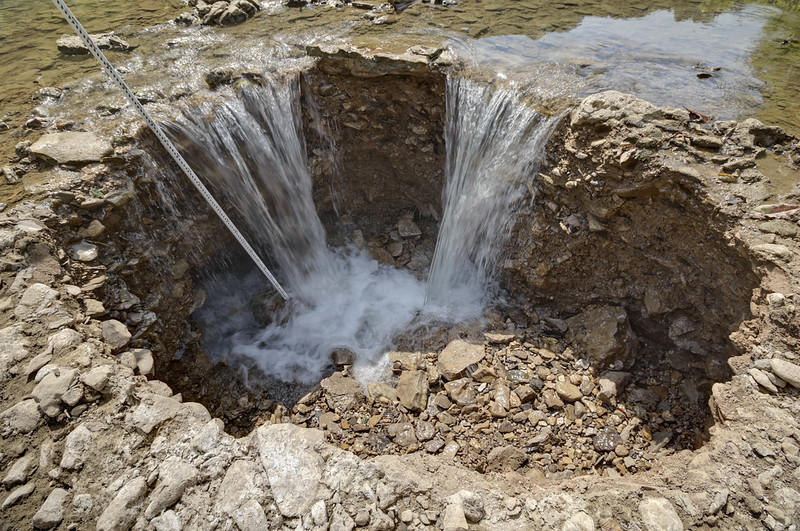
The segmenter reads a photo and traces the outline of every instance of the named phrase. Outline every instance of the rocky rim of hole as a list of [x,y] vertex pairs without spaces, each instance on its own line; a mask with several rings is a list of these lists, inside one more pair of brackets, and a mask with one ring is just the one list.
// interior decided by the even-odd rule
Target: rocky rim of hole
[[[763,148],[797,161],[798,141],[755,120],[699,125],[685,109],[660,109],[620,93],[604,93],[583,100],[550,142],[551,160],[539,177],[540,195],[522,215],[511,241],[503,275],[510,295],[529,301],[527,314],[498,308],[492,330],[449,330],[431,354],[395,353],[398,385],[369,389],[362,402],[381,411],[377,423],[402,455],[357,456],[345,435],[373,422],[346,401],[360,393],[339,372],[323,383],[317,401],[304,400],[291,412],[271,411],[264,423],[238,438],[225,432],[222,420],[154,378],[169,378],[178,351],[186,365],[211,370],[189,316],[203,298],[189,273],[220,241],[197,242],[195,236],[220,230],[208,213],[196,208],[183,219],[173,219],[159,201],[152,168],[138,145],[148,147],[146,136],[115,147],[104,144],[78,161],[50,158],[46,168],[37,147],[20,145],[17,170],[41,168],[62,180],[47,202],[22,202],[3,215],[2,247],[1,454],[4,487],[3,518],[12,525],[76,528],[89,520],[100,529],[231,528],[447,528],[679,529],[694,526],[790,528],[799,524],[800,482],[797,323],[799,248],[797,194],[765,206],[765,179],[756,169]],[[668,410],[641,413],[604,364],[582,365],[586,349],[576,331],[587,321],[606,328],[613,320],[608,344],[622,346],[608,359],[631,365],[624,348],[634,336],[653,353],[650,379],[671,378],[675,369],[653,362],[685,363],[669,350],[698,351],[690,359],[710,387],[711,437],[699,451],[663,451],[657,438],[647,441],[646,422],[669,423]],[[658,255],[643,263],[656,239],[646,220],[661,208],[687,212],[692,242],[709,253],[684,244],[682,266]],[[584,461],[549,440],[588,416],[598,430],[585,441],[596,454],[587,470],[605,462],[607,473],[548,480],[551,465],[581,468]],[[658,279],[673,270],[677,291],[625,284],[626,270],[609,262],[620,248],[632,249],[625,262]],[[471,439],[485,442],[501,433],[480,474],[452,461],[472,455]],[[574,292],[564,290],[587,264],[572,257],[604,263],[613,277],[578,283]],[[282,422],[312,411],[320,431]],[[679,381],[643,390],[667,402]],[[701,275],[712,256],[719,258],[719,284]],[[713,360],[726,359],[733,374],[715,377]],[[424,446],[438,437],[445,444],[435,456]],[[455,404],[461,417],[451,425],[445,416]],[[472,390],[477,408],[457,402]],[[638,464],[626,467],[625,443]],[[525,440],[522,452],[506,435]],[[643,453],[660,451],[664,457],[648,460]],[[80,170],[66,177],[60,164]],[[504,373],[496,361],[516,365]],[[594,305],[576,312],[582,299]],[[505,431],[521,423],[526,432]],[[253,407],[242,400],[231,409]],[[188,250],[176,261],[176,247]]]

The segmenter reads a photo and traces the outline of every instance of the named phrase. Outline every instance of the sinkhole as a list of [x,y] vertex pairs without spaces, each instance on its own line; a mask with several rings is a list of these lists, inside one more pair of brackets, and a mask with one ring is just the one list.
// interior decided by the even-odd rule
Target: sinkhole
[[732,222],[702,199],[701,185],[664,157],[620,157],[631,146],[654,141],[653,129],[675,123],[668,112],[641,130],[610,121],[582,122],[567,110],[543,114],[516,88],[431,70],[355,73],[340,61],[326,57],[298,75],[240,76],[190,104],[166,126],[180,148],[291,294],[287,302],[275,294],[220,224],[172,169],[153,162],[166,159],[147,132],[137,140],[141,148],[127,172],[137,184],[135,198],[104,220],[123,268],[109,268],[105,299],[136,299],[128,308],[111,312],[135,330],[132,344],[149,347],[156,356],[156,375],[188,400],[201,402],[237,436],[264,422],[289,422],[324,430],[330,441],[361,456],[419,452],[439,455],[483,472],[514,470],[536,477],[568,477],[578,474],[627,474],[649,469],[661,455],[701,446],[713,421],[708,403],[711,385],[731,376],[726,361],[736,351],[728,336],[750,317],[749,298],[758,280],[746,258],[725,234]]

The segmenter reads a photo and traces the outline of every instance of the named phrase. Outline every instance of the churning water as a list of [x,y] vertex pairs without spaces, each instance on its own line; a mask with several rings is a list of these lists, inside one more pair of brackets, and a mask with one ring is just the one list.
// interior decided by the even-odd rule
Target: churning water
[[356,355],[355,373],[363,380],[379,379],[394,338],[403,331],[433,320],[455,322],[481,316],[497,257],[513,219],[513,206],[534,174],[556,119],[543,117],[519,101],[513,91],[454,78],[447,82],[447,182],[444,194],[445,208],[429,283],[422,282],[404,270],[379,264],[356,248],[329,249],[312,201],[312,180],[308,170],[301,127],[298,82],[271,81],[266,87],[245,86],[237,99],[222,106],[186,110],[182,119],[168,128],[177,138],[194,142],[188,154],[199,175],[208,177],[215,192],[231,204],[262,252],[270,252],[279,266],[278,273],[291,294],[288,303],[271,316],[271,324],[259,327],[251,313],[238,310],[248,306],[256,285],[232,275],[211,291],[208,304],[196,314],[205,332],[207,350],[214,356],[259,369],[281,381],[308,384],[318,381],[330,366],[330,354],[336,349],[348,349]]

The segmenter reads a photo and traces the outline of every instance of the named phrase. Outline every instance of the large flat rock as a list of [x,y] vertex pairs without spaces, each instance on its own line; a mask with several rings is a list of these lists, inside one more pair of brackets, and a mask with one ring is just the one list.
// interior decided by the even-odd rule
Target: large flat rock
[[63,132],[61,133],[48,133],[39,138],[30,148],[30,152],[38,157],[58,164],[77,165],[83,165],[94,162],[98,162],[104,157],[110,155],[113,151],[111,144],[91,133],[85,132]]

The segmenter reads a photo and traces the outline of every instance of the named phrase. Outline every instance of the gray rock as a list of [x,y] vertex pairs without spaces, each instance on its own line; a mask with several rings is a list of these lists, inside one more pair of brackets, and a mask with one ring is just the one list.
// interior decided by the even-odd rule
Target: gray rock
[[127,345],[131,338],[131,334],[123,323],[117,320],[113,319],[101,322],[101,327],[105,341],[115,350],[118,350]]
[[18,403],[0,414],[0,422],[14,431],[22,433],[29,433],[36,429],[41,420],[41,416],[39,412],[38,405],[34,399],[29,399]]
[[402,405],[412,411],[422,411],[427,406],[428,390],[427,372],[415,370],[413,371],[405,371],[400,375],[396,389],[397,395]]
[[146,434],[150,433],[155,427],[166,421],[175,417],[182,405],[172,398],[156,395],[149,395],[144,397],[132,414],[132,424]]
[[355,522],[344,509],[341,505],[337,504],[333,508],[331,520],[330,531],[352,531],[355,527]]
[[400,237],[405,238],[419,236],[422,234],[419,226],[415,223],[411,217],[406,216],[402,218],[397,222],[396,226],[398,230]]
[[161,516],[153,518],[150,523],[155,529],[157,531],[182,531],[183,527],[179,516],[172,510],[165,511]]
[[599,391],[596,397],[604,403],[611,405],[616,405],[616,398],[620,392],[622,392],[629,381],[631,377],[630,373],[615,371],[609,371],[600,376],[599,383]]
[[615,428],[611,426],[607,426],[599,430],[593,441],[594,447],[598,452],[608,452],[613,451],[619,445],[623,444],[623,440]]
[[581,511],[577,513],[564,522],[560,531],[595,531],[595,525],[593,519],[586,513]]
[[90,262],[94,260],[98,257],[98,248],[96,245],[82,241],[81,242],[74,244],[70,247],[70,256],[75,260],[82,262]]
[[188,487],[194,485],[198,477],[198,471],[194,466],[175,456],[169,456],[159,467],[159,479],[149,498],[150,502],[147,507],[144,514],[148,520],[159,515],[166,509],[178,501]]
[[579,352],[591,354],[597,361],[605,364],[618,360],[625,362],[630,356],[633,349],[637,345],[637,340],[630,326],[626,311],[620,306],[602,306],[589,309],[580,314],[567,319],[570,337]]
[[54,301],[58,298],[59,292],[41,283],[35,283],[26,289],[20,301],[14,311],[15,315],[22,320],[39,317],[45,313],[50,313],[55,307]]
[[369,383],[367,386],[369,396],[374,400],[379,400],[383,398],[391,404],[393,404],[398,401],[397,391],[389,385],[381,383]]
[[485,515],[484,503],[482,497],[471,491],[462,490],[447,498],[448,504],[455,504],[460,505],[468,522],[477,523],[481,521]]
[[133,349],[132,352],[136,360],[138,370],[141,375],[151,375],[154,371],[154,359],[151,351],[147,349]]
[[313,522],[315,526],[322,526],[327,523],[327,511],[325,503],[323,500],[319,500],[312,506],[311,511],[311,517]]
[[772,372],[780,378],[796,388],[800,388],[800,366],[784,360],[774,358],[770,360]]
[[30,148],[31,153],[37,157],[56,164],[81,165],[99,161],[113,152],[113,148],[109,142],[99,138],[92,133],[84,132],[61,132],[59,133],[48,133],[39,138]]
[[93,497],[89,494],[79,494],[73,497],[73,513],[77,516],[84,517],[90,513],[91,513],[94,507],[94,501]]
[[48,338],[48,345],[51,349],[54,355],[60,356],[68,352],[81,343],[82,339],[80,333],[70,328],[65,328]]
[[66,501],[69,493],[64,489],[60,488],[55,488],[48,496],[43,504],[34,516],[32,522],[35,529],[48,529],[57,525],[63,520]]
[[771,381],[767,375],[759,369],[753,367],[748,370],[748,374],[753,377],[757,384],[773,394],[778,392],[777,388]]
[[720,489],[714,496],[710,504],[707,512],[711,515],[715,515],[717,513],[727,504],[729,495],[729,489]]
[[223,433],[223,422],[219,419],[213,419],[208,422],[192,440],[193,447],[200,453],[209,453],[215,448]]
[[296,517],[307,514],[317,500],[324,467],[324,461],[316,449],[324,444],[324,435],[322,431],[302,428],[289,424],[260,426],[256,433],[259,454],[263,466],[266,471],[273,497],[281,513],[287,517]]
[[31,452],[21,458],[17,459],[9,469],[5,477],[2,481],[3,485],[8,488],[25,482],[33,467],[37,463]]
[[683,531],[684,527],[675,509],[667,499],[663,498],[648,498],[640,502],[639,509],[646,531]]
[[[59,51],[67,55],[88,55],[90,52],[88,48],[77,35],[64,35],[58,39],[56,44]],[[103,34],[94,34],[90,36],[97,47],[102,50],[127,51],[132,47],[124,40],[112,33],[105,33]]]
[[428,441],[434,437],[436,433],[436,429],[434,425],[430,422],[424,421],[418,421],[416,427],[416,436],[418,440],[424,442]]
[[23,498],[28,496],[34,491],[35,487],[32,481],[13,490],[6,498],[0,506],[0,510],[4,510],[8,507],[13,505]]
[[58,416],[61,412],[63,405],[61,398],[69,389],[77,377],[78,372],[73,369],[60,368],[46,375],[34,389],[32,395],[38,404],[43,413],[49,417],[54,418]]
[[29,361],[24,371],[25,376],[28,377],[32,374],[37,372],[48,363],[52,360],[53,356],[51,353],[46,351],[38,355]]
[[231,514],[245,503],[248,499],[261,499],[267,494],[268,488],[263,466],[259,463],[247,460],[236,460],[228,469],[214,498],[215,502],[214,510],[219,513],[226,514]]
[[77,405],[83,397],[84,393],[83,387],[79,385],[75,385],[70,388],[67,392],[62,395],[61,399],[63,403],[71,407]]
[[111,375],[114,374],[115,370],[114,365],[106,364],[94,368],[81,376],[81,381],[87,386],[100,393],[106,386]]
[[416,437],[414,426],[408,422],[391,423],[387,428],[387,433],[394,441],[398,446],[407,447],[418,444],[418,441]]
[[102,316],[107,312],[104,306],[101,301],[94,299],[85,299],[84,302],[86,315],[92,317]]
[[356,381],[338,372],[327,378],[321,381],[320,384],[326,395],[333,402],[336,409],[343,411],[352,409],[365,400],[365,396],[362,389]]
[[259,502],[254,499],[250,499],[233,512],[233,518],[237,525],[240,531],[259,531],[271,528],[270,523],[263,508]]
[[103,512],[97,522],[97,531],[124,531],[129,529],[136,519],[141,510],[147,491],[147,483],[143,477],[137,477],[125,483]]
[[459,504],[451,503],[446,506],[442,520],[442,527],[443,531],[468,531],[469,529],[467,521],[462,506]]
[[3,373],[9,368],[28,357],[29,353],[30,340],[23,334],[23,325],[16,324],[0,330],[0,380]]
[[471,379],[467,378],[462,378],[457,380],[452,381],[445,383],[445,389],[450,398],[461,407],[474,403],[475,399],[475,393],[473,384]]
[[91,457],[91,451],[94,436],[85,424],[81,424],[68,435],[65,442],[64,450],[60,466],[66,470],[74,470],[82,467],[86,459]]
[[454,340],[448,344],[438,357],[436,366],[441,376],[448,381],[454,380],[460,377],[467,368],[480,362],[485,356],[485,351],[483,345],[476,345],[468,343],[462,340]]
[[789,248],[784,245],[776,244],[768,244],[764,244],[754,245],[751,249],[758,257],[765,261],[778,262],[787,261],[791,260],[793,254]]

